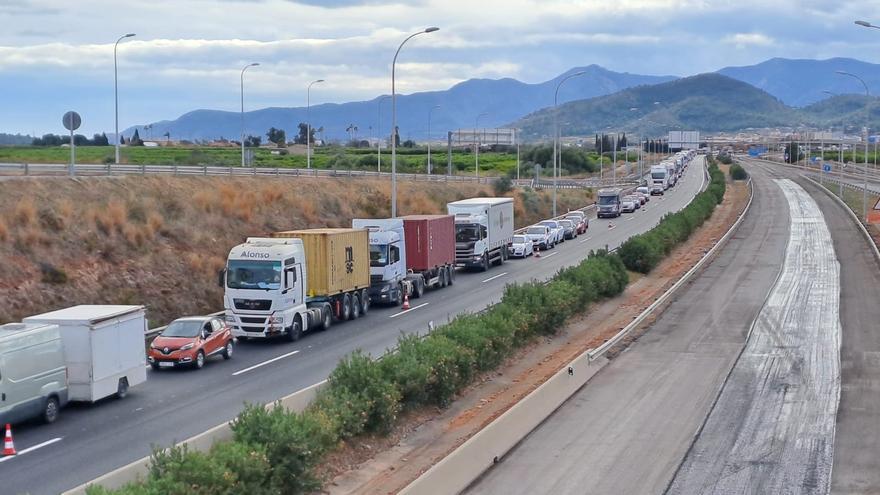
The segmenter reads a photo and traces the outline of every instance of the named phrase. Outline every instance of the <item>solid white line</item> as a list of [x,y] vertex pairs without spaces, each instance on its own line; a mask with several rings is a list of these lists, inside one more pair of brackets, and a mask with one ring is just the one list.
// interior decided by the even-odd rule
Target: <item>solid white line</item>
[[591,240],[593,238],[591,237],[587,237],[587,238],[581,241],[578,242],[581,244],[585,243]]
[[482,281],[482,283],[486,283],[506,275],[508,274],[508,272],[504,272],[502,273],[497,275],[489,278]]
[[36,450],[43,447],[56,443],[62,440],[62,437],[57,437],[33,446],[22,450],[18,452],[16,456],[8,456],[0,458],[0,463],[4,462]]
[[232,372],[232,376],[237,376],[279,360],[296,354],[301,351],[297,350],[276,357],[258,364],[252,366],[238,371],[233,373]]
[[402,315],[420,308],[425,306],[429,304],[428,302],[422,304],[400,312],[393,315],[390,315],[389,318],[395,318]]
[[555,252],[548,255],[543,256],[542,259],[546,259],[556,255],[560,253],[556,252]]

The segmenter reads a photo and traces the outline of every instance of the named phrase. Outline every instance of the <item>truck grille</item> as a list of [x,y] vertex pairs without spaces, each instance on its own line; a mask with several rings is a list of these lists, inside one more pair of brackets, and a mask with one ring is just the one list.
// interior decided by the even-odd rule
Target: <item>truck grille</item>
[[379,284],[383,282],[383,275],[371,275],[370,280],[371,285]]
[[236,309],[245,310],[253,310],[266,311],[271,308],[271,300],[262,300],[240,299],[234,299],[233,301]]
[[241,329],[242,330],[246,332],[261,333],[264,331],[264,327],[256,327],[242,326]]
[[246,317],[242,316],[240,318],[243,323],[258,324],[263,325],[261,324],[265,324],[266,318],[264,317]]

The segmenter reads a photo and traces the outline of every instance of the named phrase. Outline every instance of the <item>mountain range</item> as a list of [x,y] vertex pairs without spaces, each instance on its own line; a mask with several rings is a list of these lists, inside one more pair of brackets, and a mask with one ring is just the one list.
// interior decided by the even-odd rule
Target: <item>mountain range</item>
[[[560,120],[570,124],[562,128],[563,134],[597,132],[609,126],[647,132],[653,130],[648,121],[656,122],[655,128],[678,125],[712,131],[787,125],[840,125],[851,121],[834,104],[838,102],[854,108],[859,100],[851,96],[863,93],[861,83],[853,77],[837,74],[839,70],[860,76],[869,87],[880,87],[880,65],[844,58],[817,60],[775,58],[755,65],[723,68],[717,72],[678,79],[674,76],[653,76],[614,72],[596,65],[572,69],[548,81],[532,84],[509,78],[467,80],[446,90],[397,95],[397,119],[402,139],[422,140],[428,137],[428,112],[438,104],[432,115],[431,139],[443,139],[446,131],[463,128],[522,125],[533,138],[553,133],[543,115],[553,103],[554,91],[562,78],[581,71],[585,74],[568,80],[560,89],[559,102],[587,113]],[[324,129],[323,139],[345,140],[352,136],[347,130],[353,125],[358,128],[356,136],[362,139],[391,133],[391,107],[385,96],[367,101],[313,105],[308,112],[313,127]],[[239,139],[240,113],[212,110],[195,110],[176,119],[152,123],[149,134],[155,137],[169,132],[174,139]],[[289,139],[295,134],[298,123],[306,121],[306,109],[274,107],[245,112],[246,134],[263,136],[270,127],[285,128]],[[136,128],[145,136],[144,125],[126,129],[125,135],[130,136]],[[633,117],[645,119],[636,124]]]

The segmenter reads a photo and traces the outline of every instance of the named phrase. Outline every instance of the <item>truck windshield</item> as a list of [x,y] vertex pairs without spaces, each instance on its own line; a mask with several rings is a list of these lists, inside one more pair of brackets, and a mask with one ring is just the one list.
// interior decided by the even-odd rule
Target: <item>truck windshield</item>
[[380,245],[376,245],[370,244],[370,267],[383,267],[388,265],[388,245],[384,244]]
[[456,226],[456,242],[471,242],[479,240],[485,237],[485,232],[486,230],[484,226],[476,224],[460,224]]
[[277,290],[281,288],[282,274],[281,262],[265,261],[237,260],[229,260],[227,270],[227,287],[233,289],[252,289]]
[[616,204],[619,200],[619,196],[615,195],[600,195],[598,204],[601,206],[606,205],[611,205]]
[[168,325],[168,327],[160,334],[165,337],[195,337],[199,334],[204,322],[200,321],[188,320],[190,321],[175,321]]
[[653,179],[664,179],[666,175],[666,173],[664,172],[652,172],[651,175]]

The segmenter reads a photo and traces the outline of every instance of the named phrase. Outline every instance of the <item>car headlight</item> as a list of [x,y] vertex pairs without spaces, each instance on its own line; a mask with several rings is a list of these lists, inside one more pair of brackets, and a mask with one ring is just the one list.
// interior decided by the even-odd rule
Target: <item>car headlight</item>
[[153,343],[151,343],[150,346],[151,349],[157,349],[156,345]]
[[183,351],[192,349],[194,347],[194,343],[190,343],[181,347],[180,350]]

